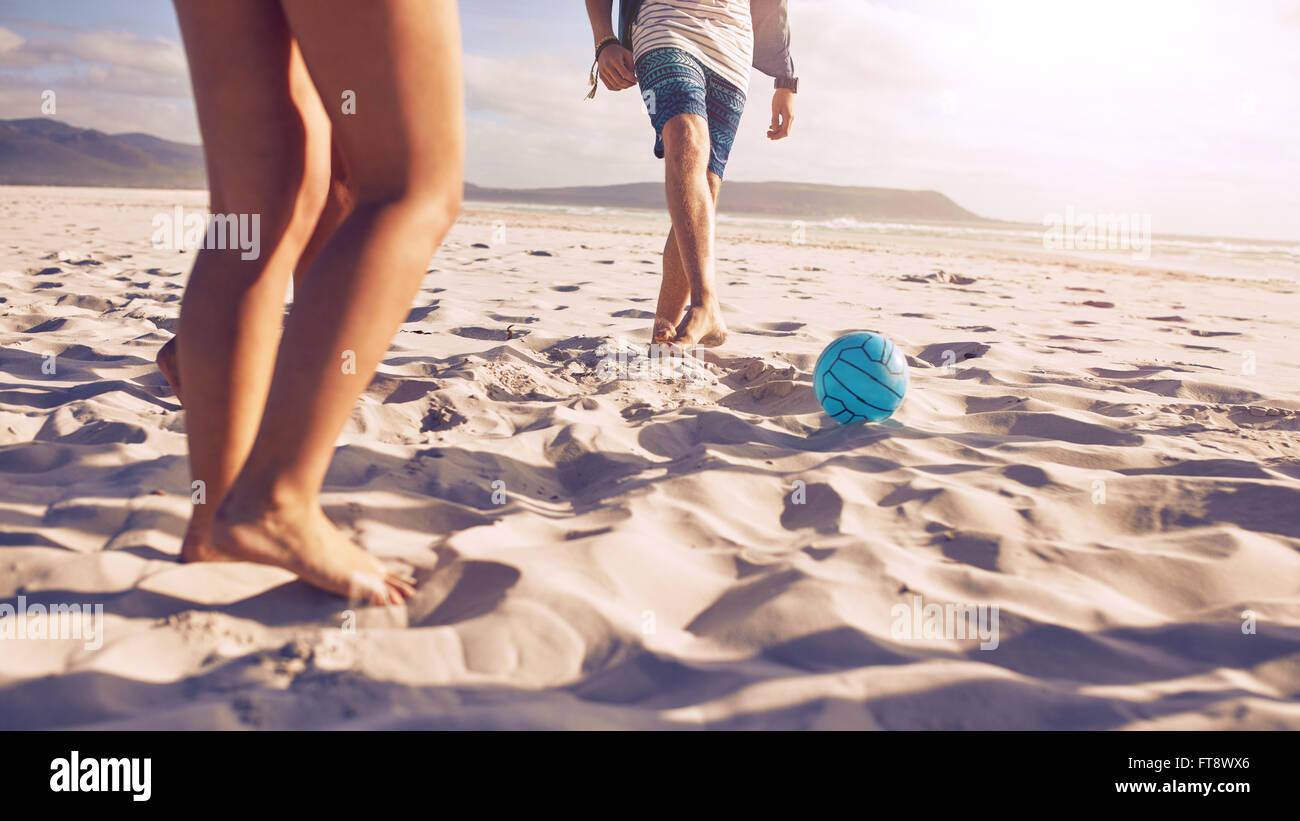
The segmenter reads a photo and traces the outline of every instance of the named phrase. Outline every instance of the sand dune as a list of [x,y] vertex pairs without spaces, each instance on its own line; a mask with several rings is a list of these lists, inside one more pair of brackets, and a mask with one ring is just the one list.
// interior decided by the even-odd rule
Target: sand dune
[[[666,222],[468,208],[429,271],[418,301],[345,431],[326,483],[327,513],[375,554],[417,567],[418,593],[404,608],[354,609],[273,569],[247,565],[182,565],[175,561],[190,502],[183,413],[151,360],[173,331],[191,255],[150,247],[150,218],[175,206],[204,207],[199,193],[3,188],[0,206],[0,604],[103,603],[103,647],[88,649],[80,639],[0,639],[0,728],[864,728],[921,729],[1300,728],[1300,372],[1295,284],[1244,282],[981,245],[812,233],[798,246],[779,229],[723,227],[718,262],[732,339],[671,375],[645,355]],[[900,411],[885,424],[840,428],[819,411],[809,379],[818,352],[838,334],[861,329],[884,331],[910,356],[911,390]],[[893,607],[923,602],[999,608],[997,648],[966,638],[899,637]]]

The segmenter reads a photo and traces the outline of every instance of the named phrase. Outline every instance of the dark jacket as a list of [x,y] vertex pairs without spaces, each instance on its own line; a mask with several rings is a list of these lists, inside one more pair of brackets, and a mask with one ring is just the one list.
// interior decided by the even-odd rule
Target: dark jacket
[[[790,37],[787,8],[787,0],[750,0],[754,39],[753,66],[763,73],[778,79],[788,79],[796,77],[790,51]],[[619,32],[622,45],[630,50],[632,46],[631,28],[643,0],[619,0]]]

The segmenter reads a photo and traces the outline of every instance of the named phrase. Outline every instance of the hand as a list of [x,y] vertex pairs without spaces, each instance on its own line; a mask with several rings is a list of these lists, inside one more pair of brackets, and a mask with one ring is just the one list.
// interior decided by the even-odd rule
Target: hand
[[612,91],[619,91],[634,85],[637,81],[633,56],[631,52],[619,44],[615,43],[605,47],[601,52],[598,61],[599,75],[607,88]]
[[778,140],[789,136],[793,121],[793,110],[795,93],[789,89],[775,89],[772,101],[772,118],[767,135],[770,140]]

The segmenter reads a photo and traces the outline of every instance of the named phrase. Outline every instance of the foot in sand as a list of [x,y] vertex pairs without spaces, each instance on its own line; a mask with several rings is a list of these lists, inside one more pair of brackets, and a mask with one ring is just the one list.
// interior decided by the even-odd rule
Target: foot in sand
[[209,528],[205,523],[201,525],[192,521],[183,539],[180,555],[181,563],[216,562],[232,561],[231,557],[226,555],[219,551],[212,545],[208,532]]
[[668,344],[672,342],[676,336],[679,317],[675,319],[662,316],[656,315],[652,329],[652,344]]
[[721,314],[720,306],[715,300],[699,306],[688,307],[685,317],[676,329],[675,336],[668,341],[680,346],[689,346],[717,347],[723,344],[727,337],[727,328]]
[[177,349],[176,336],[169,340],[163,345],[156,357],[157,366],[164,376],[177,399],[181,402],[179,367],[177,356]]
[[298,507],[240,503],[228,497],[217,510],[210,532],[212,549],[234,559],[271,565],[289,570],[316,587],[357,600],[366,600],[376,605],[400,604],[415,591],[410,580],[387,570],[380,561],[340,533],[316,505]]

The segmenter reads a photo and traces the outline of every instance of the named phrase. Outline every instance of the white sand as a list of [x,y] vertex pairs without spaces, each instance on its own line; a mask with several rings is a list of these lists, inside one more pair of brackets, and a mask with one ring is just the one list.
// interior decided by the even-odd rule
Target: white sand
[[[261,728],[399,727],[1066,728],[1300,728],[1300,373],[1295,285],[1239,282],[986,246],[817,235],[793,246],[783,231],[723,228],[718,264],[732,336],[700,381],[598,378],[598,345],[606,339],[647,340],[666,223],[469,208],[436,259],[416,307],[344,433],[326,487],[327,512],[373,552],[419,566],[420,591],[405,609],[357,609],[354,632],[339,629],[347,604],[267,567],[176,563],[189,501],[183,414],[151,360],[172,331],[192,254],[150,248],[151,217],[178,204],[202,209],[202,193],[5,188],[0,201],[0,604],[102,603],[106,615],[101,649],[78,639],[0,639],[0,727]],[[909,397],[890,423],[840,429],[817,409],[809,371],[826,342],[856,328],[884,331],[911,356]],[[998,606],[998,648],[981,651],[978,639],[902,638],[890,609],[919,595],[925,603]],[[492,242],[496,219],[505,220],[506,242]],[[1243,633],[1243,610],[1254,614],[1255,633]]]

